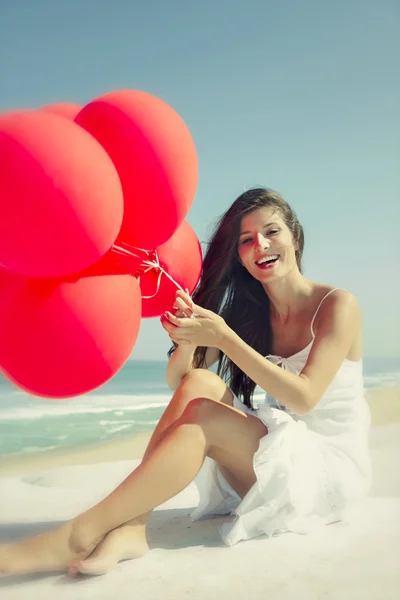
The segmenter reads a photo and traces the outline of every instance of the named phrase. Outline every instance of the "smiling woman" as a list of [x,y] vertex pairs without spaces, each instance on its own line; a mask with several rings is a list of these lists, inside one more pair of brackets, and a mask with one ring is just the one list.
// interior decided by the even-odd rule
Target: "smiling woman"
[[[272,269],[275,264],[281,257],[285,259],[285,250],[293,248],[293,240],[290,232],[282,220],[277,215],[276,220],[279,222],[274,222],[263,225],[264,218],[269,216],[270,210],[267,208],[262,208],[259,212],[251,213],[242,220],[242,228],[252,227],[249,231],[241,233],[239,239],[239,256],[241,261],[244,266],[248,263],[248,268],[254,269],[253,265],[262,270],[267,270]],[[296,260],[292,260],[292,267]]]
[[[307,334],[308,318],[313,318],[305,310],[294,312],[290,310],[291,323],[287,322],[289,314],[283,315],[286,299],[280,297],[271,302],[271,295],[280,284],[273,285],[278,279],[296,290],[299,285],[303,289],[302,308],[310,308],[311,285],[301,274],[304,243],[304,232],[296,214],[286,201],[275,191],[264,188],[255,188],[241,195],[221,218],[217,224],[204,259],[202,279],[192,299],[199,305],[222,315],[227,324],[235,331],[242,340],[263,356],[275,351],[273,337],[278,342],[277,330],[285,331],[286,336],[290,335],[290,351],[295,339],[301,344]],[[244,404],[251,408],[251,397],[256,384],[238,365],[223,353],[219,353],[218,373],[223,377],[228,377],[235,394],[243,398]],[[197,347],[195,354],[195,366],[202,366],[207,351],[206,347]],[[285,296],[293,297],[289,288]],[[271,331],[274,322],[275,334]]]
[[[370,466],[367,448],[369,413],[363,393],[360,316],[356,298],[347,291],[307,279],[300,270],[304,241],[303,230],[294,212],[278,193],[260,187],[241,195],[220,219],[204,260],[201,280],[193,298],[178,290],[173,313],[166,312],[161,323],[174,343],[167,369],[167,382],[175,392],[152,436],[141,464],[109,497],[55,531],[0,548],[0,570],[14,572],[59,569],[95,574],[105,573],[121,559],[141,557],[148,549],[144,528],[152,510],[196,480],[201,500],[192,515],[194,519],[214,514],[234,514],[235,519],[223,524],[222,537],[227,545],[264,534],[288,531],[305,533],[317,526],[340,520],[345,504],[365,493],[370,485]],[[253,405],[253,393],[257,384],[267,392],[261,405]],[[218,375],[207,370],[217,360]]]
[[[257,271],[268,271],[274,269],[274,274],[276,274],[275,265],[279,260],[282,267],[287,271],[296,265],[296,258],[295,253],[298,248],[298,242],[292,238],[292,234],[280,215],[272,214],[276,221],[263,226],[264,220],[270,216],[271,209],[264,207],[256,211],[251,213],[242,219],[242,227],[250,230],[240,234],[238,251],[241,264],[261,282],[260,275]],[[282,276],[282,271],[280,270],[278,275]]]
[[[192,345],[193,367],[208,367],[213,360],[218,362],[218,374],[227,382],[233,394],[233,406],[248,415],[257,418],[267,427],[268,433],[261,440],[252,461],[258,483],[244,497],[235,493],[239,488],[236,476],[215,460],[207,458],[197,479],[201,497],[199,506],[194,512],[194,518],[227,511],[235,505],[236,521],[224,527],[223,537],[227,544],[277,530],[307,531],[317,523],[328,523],[339,519],[343,508],[350,499],[365,493],[370,483],[370,467],[367,445],[369,413],[363,394],[360,315],[356,299],[348,291],[306,279],[300,270],[304,244],[303,229],[295,213],[283,198],[272,190],[257,188],[242,194],[219,221],[204,260],[202,279],[192,301],[178,291],[176,306],[181,312],[179,319],[168,313],[163,323],[175,343],[180,360]],[[256,384],[266,390],[265,402],[253,407],[253,394]],[[181,318],[190,306],[196,319]],[[173,370],[174,362],[172,357],[169,372]]]

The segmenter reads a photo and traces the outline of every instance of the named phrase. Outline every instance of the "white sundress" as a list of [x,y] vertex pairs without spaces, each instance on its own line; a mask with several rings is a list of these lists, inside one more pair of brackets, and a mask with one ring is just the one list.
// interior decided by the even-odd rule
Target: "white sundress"
[[[199,493],[199,503],[192,513],[192,520],[230,513],[235,517],[222,525],[221,534],[225,543],[230,546],[238,542],[265,534],[269,536],[279,532],[289,531],[306,534],[319,526],[341,520],[343,510],[348,502],[362,496],[368,491],[371,481],[371,469],[368,448],[368,432],[370,424],[370,413],[364,394],[362,361],[352,361],[345,359],[336,375],[318,403],[308,414],[300,416],[292,413],[268,394],[257,410],[252,411],[234,396],[234,406],[247,413],[257,417],[268,427],[268,433],[260,441],[259,447],[254,456],[253,463],[257,481],[242,500],[223,477],[215,461],[207,456],[195,480]],[[316,315],[323,301],[335,288],[324,297],[318,307],[311,324],[312,341],[307,347],[286,359],[272,354],[267,356],[270,361],[295,374],[299,374],[304,367],[314,340],[313,324]]]

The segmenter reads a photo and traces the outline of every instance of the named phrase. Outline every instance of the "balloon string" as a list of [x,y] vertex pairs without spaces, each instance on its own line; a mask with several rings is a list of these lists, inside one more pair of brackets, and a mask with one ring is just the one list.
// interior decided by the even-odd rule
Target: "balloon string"
[[[143,274],[155,269],[158,274],[155,293],[149,296],[141,296],[145,299],[150,299],[156,296],[159,291],[162,275],[164,275],[180,290],[184,291],[182,287],[160,264],[158,255],[156,249],[150,251],[129,245],[124,242],[124,246],[116,245],[114,244],[112,248],[117,253],[140,259],[141,261],[140,265],[138,269]],[[140,285],[140,273],[137,277]],[[144,257],[137,253],[140,252],[144,254]]]

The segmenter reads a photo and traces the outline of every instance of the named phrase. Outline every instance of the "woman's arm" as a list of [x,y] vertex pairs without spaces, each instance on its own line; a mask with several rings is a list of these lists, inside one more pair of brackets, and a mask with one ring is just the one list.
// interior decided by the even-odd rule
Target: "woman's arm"
[[170,313],[166,313],[169,322],[164,325],[168,332],[177,340],[181,339],[194,344],[217,348],[227,356],[258,385],[297,415],[306,414],[315,406],[341,366],[358,334],[360,327],[360,314],[358,304],[354,296],[345,290],[338,293],[332,295],[324,302],[318,314],[316,335],[307,362],[300,375],[293,374],[273,364],[245,343],[233,330],[229,328],[221,317],[210,311],[193,304],[196,319],[178,318]]
[[[193,344],[174,339],[174,337],[166,326],[166,321],[165,317],[161,317],[161,324],[168,333],[171,340],[179,344],[171,356],[167,366],[166,375],[167,386],[173,391],[177,389],[183,378],[190,370],[194,368],[193,364],[194,354],[198,344]],[[191,317],[192,313],[192,306],[177,295],[174,305],[174,309],[176,310],[175,317]],[[212,347],[208,347],[205,356],[205,364],[199,368],[209,369],[218,359],[220,352],[217,348]]]
[[218,346],[228,357],[258,385],[265,390],[294,413],[299,415],[306,414],[315,406],[334,377],[348,353],[360,327],[360,312],[356,299],[349,292],[342,292],[325,301],[324,306],[320,311],[318,320],[319,324],[309,357],[300,375],[293,374],[273,364],[250,347],[230,329],[226,328],[221,337],[221,341]]
[[194,353],[197,346],[189,345],[178,345],[168,361],[166,372],[166,379],[169,389],[176,390],[184,376],[192,369]]
[[[183,378],[193,368],[193,360],[196,347],[197,346],[189,345],[179,345],[171,356],[167,365],[166,376],[167,386],[174,391],[179,386]],[[218,359],[220,351],[216,348],[207,348],[205,359],[205,365],[200,368],[209,369]]]

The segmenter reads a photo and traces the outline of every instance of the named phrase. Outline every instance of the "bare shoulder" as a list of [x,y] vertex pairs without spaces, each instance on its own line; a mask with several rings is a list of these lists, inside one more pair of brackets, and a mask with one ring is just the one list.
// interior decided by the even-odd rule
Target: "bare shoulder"
[[321,299],[322,303],[320,307],[320,312],[330,312],[339,309],[358,310],[359,306],[356,296],[351,292],[345,289],[339,288],[332,286],[324,286],[320,288],[323,290]]
[[351,292],[345,289],[337,288],[333,286],[321,286],[319,293],[321,298],[320,301],[321,303],[315,320],[314,327],[315,332],[323,327],[325,330],[336,328],[340,324],[345,327],[351,326],[355,333],[360,328],[361,320],[361,316],[359,304],[355,295]]
[[317,307],[320,303],[320,310],[323,310],[327,306],[333,307],[342,303],[346,304],[346,303],[358,305],[357,299],[353,293],[346,289],[328,284],[314,282],[314,288],[313,293]]

